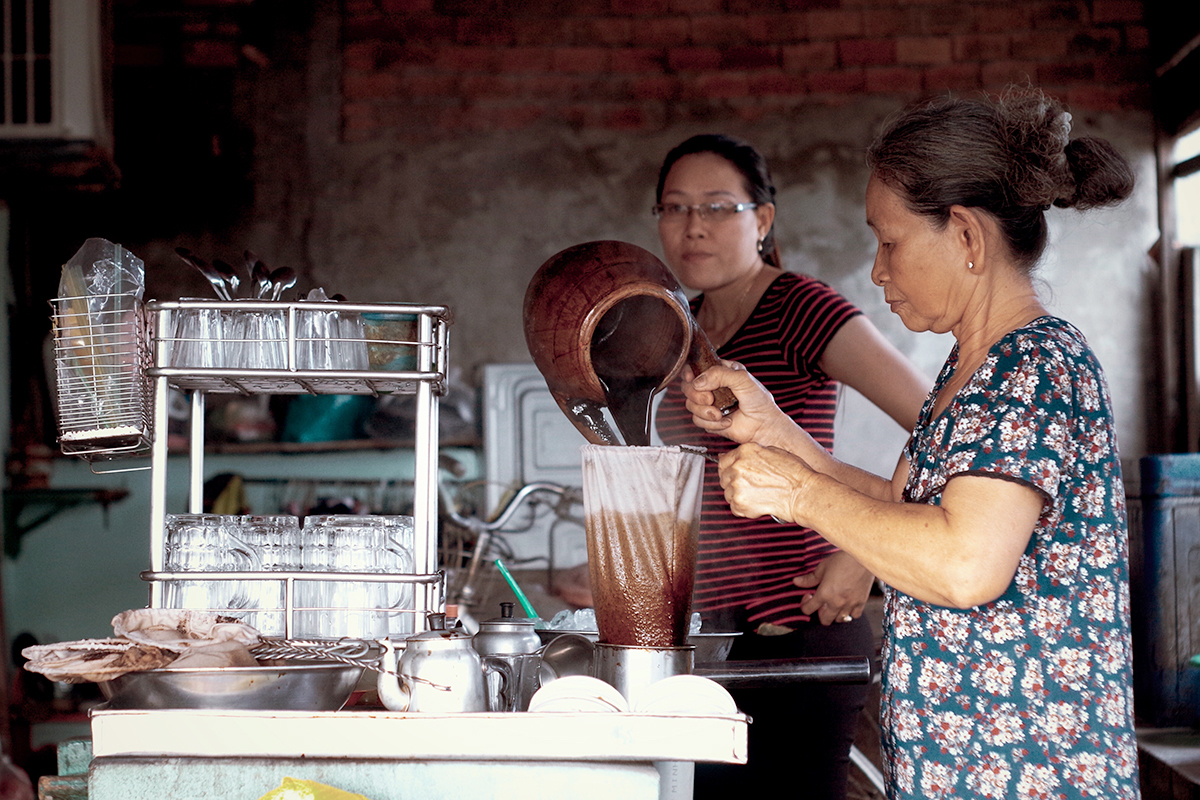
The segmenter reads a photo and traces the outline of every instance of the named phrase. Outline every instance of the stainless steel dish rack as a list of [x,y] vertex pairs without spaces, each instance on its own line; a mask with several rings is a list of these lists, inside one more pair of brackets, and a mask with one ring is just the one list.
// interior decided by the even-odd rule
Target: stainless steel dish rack
[[[153,444],[151,454],[151,504],[150,569],[141,575],[150,585],[150,606],[162,607],[165,580],[246,580],[283,582],[287,635],[290,639],[294,618],[293,590],[296,581],[349,581],[414,583],[415,631],[424,630],[426,612],[441,609],[445,590],[444,574],[437,569],[437,491],[439,399],[447,389],[449,309],[445,306],[392,303],[354,304],[350,302],[191,301],[150,301],[145,305],[153,323],[153,365],[148,371],[153,397]],[[191,393],[191,418],[188,449],[189,477],[189,513],[200,513],[203,507],[205,408],[207,394],[414,395],[416,400],[414,497],[413,573],[409,574],[290,572],[164,572],[164,552],[168,458],[167,431],[168,395],[171,388]],[[282,366],[271,368],[173,366],[173,358],[181,345],[177,322],[182,314],[213,313],[220,317],[249,312],[269,313],[282,319],[282,341],[270,341],[286,355]],[[301,369],[303,348],[313,342],[299,334],[304,314],[330,314],[388,321],[405,320],[411,332],[399,338],[388,338],[396,332],[385,325],[348,336],[339,333],[338,341],[371,348],[370,369]]]

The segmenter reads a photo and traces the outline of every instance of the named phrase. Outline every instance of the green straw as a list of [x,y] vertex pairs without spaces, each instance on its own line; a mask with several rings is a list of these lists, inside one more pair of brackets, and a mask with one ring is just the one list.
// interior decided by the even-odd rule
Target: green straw
[[514,593],[517,599],[528,617],[537,620],[538,616],[525,594],[518,585],[513,577],[500,558],[494,560],[497,567]]

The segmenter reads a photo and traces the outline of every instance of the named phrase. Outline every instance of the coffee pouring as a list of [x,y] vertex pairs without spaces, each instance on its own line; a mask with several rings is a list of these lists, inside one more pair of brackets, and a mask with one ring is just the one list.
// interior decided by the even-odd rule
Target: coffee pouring
[[[655,394],[668,386],[688,364],[697,375],[719,361],[706,335],[692,317],[686,295],[668,268],[650,252],[633,244],[612,240],[583,243],[563,250],[545,262],[531,280],[524,300],[524,327],[528,349],[561,410],[592,444],[620,444],[603,415],[602,409],[608,407],[627,445],[649,445],[650,402]],[[727,415],[736,407],[736,398],[725,388],[717,393],[717,404]]]

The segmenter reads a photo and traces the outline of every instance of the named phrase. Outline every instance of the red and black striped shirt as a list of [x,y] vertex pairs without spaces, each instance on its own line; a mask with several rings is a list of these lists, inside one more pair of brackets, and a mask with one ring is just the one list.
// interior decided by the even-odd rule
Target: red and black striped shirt
[[[778,523],[767,517],[751,520],[733,516],[719,484],[716,464],[706,464],[693,609],[702,613],[729,610],[739,626],[751,631],[764,622],[782,625],[809,619],[799,608],[804,591],[791,584],[795,576],[809,572],[834,548],[812,529]],[[829,286],[811,277],[786,272],[772,282],[743,326],[717,351],[721,358],[741,362],[773,395],[777,405],[826,448],[832,450],[839,385],[817,366],[826,346],[844,323],[861,312]],[[718,455],[736,446],[725,438],[705,433],[693,425],[678,385],[668,388],[656,416],[656,429],[665,444],[700,444]],[[692,300],[692,312],[696,315],[703,300],[703,295]]]

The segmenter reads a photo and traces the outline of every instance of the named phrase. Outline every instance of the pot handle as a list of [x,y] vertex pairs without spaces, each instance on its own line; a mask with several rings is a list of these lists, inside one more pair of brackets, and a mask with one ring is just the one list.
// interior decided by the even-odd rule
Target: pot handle
[[[492,656],[485,656],[481,659],[483,672],[488,711],[497,712],[517,711],[517,685],[513,677],[512,665],[504,659]],[[496,684],[493,689],[493,677]]]
[[[688,363],[697,375],[703,372],[712,366],[719,364],[719,359],[715,351],[702,328],[693,319],[691,343],[688,359]],[[737,399],[731,390],[726,387],[719,387],[714,393],[714,404],[720,409],[723,416],[727,416],[737,409],[738,403]]]

